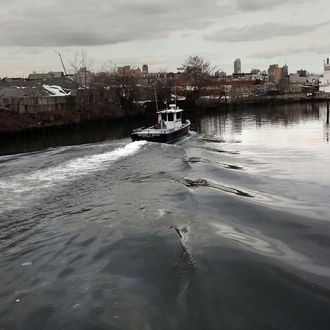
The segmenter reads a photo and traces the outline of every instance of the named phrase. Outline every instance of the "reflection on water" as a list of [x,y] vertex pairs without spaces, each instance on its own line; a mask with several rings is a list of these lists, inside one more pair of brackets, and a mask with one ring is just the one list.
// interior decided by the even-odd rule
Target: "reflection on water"
[[211,223],[211,226],[215,227],[217,231],[216,232],[217,234],[235,242],[241,244],[258,252],[263,254],[280,257],[284,256],[288,256],[290,260],[301,260],[302,256],[296,253],[285,246],[281,243],[277,241],[270,239],[262,238],[256,233],[251,233],[243,232],[242,227],[239,229],[224,223]]
[[216,233],[222,237],[239,244],[245,248],[250,249],[259,253],[274,257],[280,258],[287,263],[308,272],[316,274],[316,275],[330,277],[330,267],[317,265],[309,258],[293,250],[288,246],[277,240],[272,239],[268,237],[263,237],[260,233],[254,232],[250,232],[245,228],[241,226],[239,229],[224,223],[211,223],[210,225],[217,229]]
[[328,144],[329,142],[330,130],[330,126],[328,125],[326,125],[324,131],[324,139]]
[[[302,104],[248,107],[241,109],[232,109],[228,111],[222,109],[216,114],[199,117],[195,116],[194,113],[188,112],[184,115],[192,121],[192,126],[196,129],[198,133],[202,133],[205,140],[216,142],[224,142],[239,143],[249,135],[245,135],[246,131],[254,128],[259,135],[264,128],[286,127],[296,125],[306,125],[305,129],[307,130],[309,125],[318,127],[324,122],[323,140],[329,142],[329,125],[326,125],[326,104],[316,104]],[[102,141],[109,139],[128,137],[132,129],[138,127],[148,125],[154,123],[154,117],[150,117],[117,122],[101,122],[84,123],[79,126],[72,127],[57,131],[41,132],[34,135],[11,138],[1,139],[0,144],[0,155],[39,150],[51,147],[88,143]],[[261,131],[257,131],[259,127]]]
[[[312,138],[322,138],[322,129],[320,129],[326,122],[326,105],[314,104],[298,104],[296,105],[278,105],[275,107],[268,106],[262,107],[249,107],[242,109],[235,109],[228,111],[224,111],[217,114],[202,117],[197,128],[198,132],[202,133],[207,139],[216,142],[238,142],[251,140],[251,132],[256,135],[263,135],[258,140],[275,142],[277,138],[282,138],[279,134],[285,132],[287,127],[300,125],[299,130],[295,132],[300,137],[309,134],[308,139],[313,134]],[[271,126],[272,131],[268,131]],[[254,140],[258,137],[254,135]]]

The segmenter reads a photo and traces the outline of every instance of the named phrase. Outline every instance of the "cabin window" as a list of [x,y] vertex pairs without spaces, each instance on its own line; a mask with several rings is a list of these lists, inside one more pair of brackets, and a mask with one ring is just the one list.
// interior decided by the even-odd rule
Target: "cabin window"
[[168,113],[168,121],[173,121],[174,120],[173,113]]
[[166,114],[167,113],[162,113],[161,115],[161,119],[165,121],[167,121]]
[[177,119],[181,119],[181,112],[178,112],[176,115]]

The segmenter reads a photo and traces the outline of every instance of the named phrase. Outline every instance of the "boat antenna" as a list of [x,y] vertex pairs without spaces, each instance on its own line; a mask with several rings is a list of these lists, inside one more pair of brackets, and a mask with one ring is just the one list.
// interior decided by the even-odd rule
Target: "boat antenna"
[[176,88],[176,79],[175,81],[175,109],[177,106],[177,101]]
[[154,86],[154,94],[156,105],[156,111],[158,112],[159,111],[158,106],[158,102],[156,93],[156,89]]

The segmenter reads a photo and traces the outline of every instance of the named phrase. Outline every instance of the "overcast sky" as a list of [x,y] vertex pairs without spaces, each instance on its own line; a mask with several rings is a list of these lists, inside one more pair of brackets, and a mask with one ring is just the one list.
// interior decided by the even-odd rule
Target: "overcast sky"
[[92,61],[94,70],[100,70],[103,66],[128,64],[138,68],[147,63],[151,72],[160,70],[175,71],[189,55],[202,56],[228,73],[232,73],[234,60],[239,57],[242,63],[242,70],[248,72],[253,68],[267,69],[270,64],[288,65],[290,73],[302,68],[319,73],[323,71],[323,59],[330,57],[330,0],[324,0],[152,0],[0,0],[0,77],[9,76],[25,76],[32,72],[62,71],[60,60],[54,50],[61,53],[68,71],[76,53],[84,50]]

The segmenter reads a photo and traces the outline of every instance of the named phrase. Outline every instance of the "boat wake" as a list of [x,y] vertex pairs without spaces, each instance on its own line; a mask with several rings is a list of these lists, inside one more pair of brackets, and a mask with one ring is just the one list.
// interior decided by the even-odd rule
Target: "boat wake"
[[126,144],[126,145],[107,152],[81,157],[67,161],[59,165],[33,171],[22,174],[16,174],[0,180],[0,214],[7,210],[12,210],[24,207],[27,201],[34,199],[35,196],[46,190],[69,182],[81,177],[108,167],[115,162],[137,153],[142,146],[148,142],[145,141],[137,141]]

